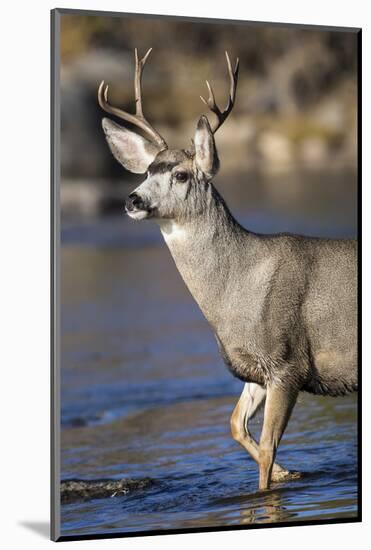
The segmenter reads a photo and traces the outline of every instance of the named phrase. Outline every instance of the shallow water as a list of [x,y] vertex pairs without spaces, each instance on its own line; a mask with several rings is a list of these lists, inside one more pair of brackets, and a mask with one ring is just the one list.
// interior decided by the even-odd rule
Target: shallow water
[[[288,468],[304,472],[302,479],[273,485],[270,491],[258,493],[258,470],[251,458],[230,437],[229,418],[244,384],[232,377],[221,361],[212,332],[184,285],[156,227],[151,222],[135,223],[121,216],[86,222],[64,224],[62,232],[62,479],[135,478],[150,477],[154,483],[148,487],[125,495],[62,505],[62,534],[67,535],[239,525],[243,524],[354,517],[357,513],[357,444],[355,395],[334,399],[301,394],[279,449],[278,461]],[[312,209],[307,198],[284,201],[273,211],[259,209],[259,199],[243,211],[237,209],[242,195],[230,192],[229,203],[234,206],[238,219],[253,230],[268,231],[288,230],[330,236],[355,236],[354,189],[349,185],[349,196],[335,204],[327,188],[317,200],[322,208]],[[259,414],[251,424],[258,437],[262,419]],[[329,215],[323,220],[322,209],[327,207]]]

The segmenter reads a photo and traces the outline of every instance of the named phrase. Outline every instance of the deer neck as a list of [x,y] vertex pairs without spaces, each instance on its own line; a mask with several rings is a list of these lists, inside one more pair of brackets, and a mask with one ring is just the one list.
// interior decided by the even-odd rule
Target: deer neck
[[231,274],[237,267],[240,249],[242,244],[249,235],[232,216],[222,198],[214,191],[203,212],[191,220],[184,221],[160,220],[160,229],[180,273],[185,283],[207,319],[215,328],[218,324],[223,307],[223,301],[227,299],[226,295]]

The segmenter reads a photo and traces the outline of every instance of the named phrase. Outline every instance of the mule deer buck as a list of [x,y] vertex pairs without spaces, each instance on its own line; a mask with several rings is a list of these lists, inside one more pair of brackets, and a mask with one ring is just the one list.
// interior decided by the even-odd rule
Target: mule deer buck
[[[226,108],[221,111],[216,103],[213,91],[208,81],[208,99],[201,98],[217,118],[212,127],[205,115],[199,119],[192,146],[187,150],[169,149],[163,138],[149,123],[143,114],[141,89],[142,71],[151,50],[140,60],[135,49],[135,91],[136,113],[131,114],[111,105],[108,100],[108,86],[101,82],[98,93],[99,104],[106,111],[139,128],[145,137],[104,118],[102,123],[106,138],[113,155],[127,170],[137,174],[146,174],[146,178],[126,200],[126,213],[135,220],[152,219],[157,222],[178,269],[187,286],[215,333],[222,357],[232,374],[246,383],[231,418],[232,437],[243,446],[259,466],[259,488],[268,489],[271,482],[296,476],[275,462],[276,451],[300,391],[333,396],[344,395],[357,389],[356,242],[351,240],[334,240],[287,234],[268,235],[254,233],[245,229],[235,220],[224,201],[211,182],[218,170],[219,162],[214,136],[231,112],[235,101],[239,64],[238,58],[233,69],[227,51],[226,58],[230,82],[230,92]],[[264,419],[259,445],[249,432],[248,423],[265,402]]]

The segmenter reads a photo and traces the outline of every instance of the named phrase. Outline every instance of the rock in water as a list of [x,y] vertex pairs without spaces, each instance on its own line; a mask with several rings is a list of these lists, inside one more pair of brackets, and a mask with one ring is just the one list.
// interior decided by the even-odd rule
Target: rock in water
[[127,479],[117,480],[113,479],[83,480],[75,479],[63,481],[62,480],[60,490],[62,503],[69,503],[84,500],[122,496],[134,490],[142,489],[149,486],[154,482],[149,478],[144,478],[140,479]]

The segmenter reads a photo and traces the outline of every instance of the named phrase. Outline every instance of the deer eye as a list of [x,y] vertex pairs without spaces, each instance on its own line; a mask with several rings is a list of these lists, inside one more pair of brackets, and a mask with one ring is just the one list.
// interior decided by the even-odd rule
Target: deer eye
[[183,183],[187,181],[188,177],[188,173],[184,171],[177,171],[179,172],[175,172],[174,176],[177,181]]

